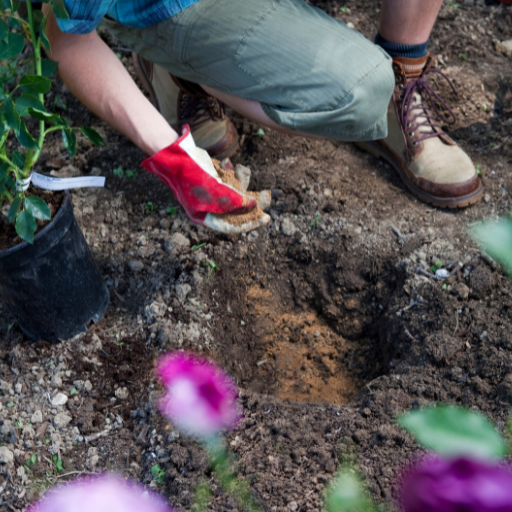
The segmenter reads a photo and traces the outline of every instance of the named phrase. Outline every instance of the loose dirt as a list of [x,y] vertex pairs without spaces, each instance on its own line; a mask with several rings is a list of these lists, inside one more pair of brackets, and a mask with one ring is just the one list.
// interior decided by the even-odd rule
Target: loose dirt
[[[94,117],[59,84],[50,97],[75,124],[92,124],[109,142],[105,148],[92,147],[80,136],[78,156],[71,162],[57,136],[43,155],[40,171],[61,158],[84,174],[106,174],[107,189],[73,192],[74,210],[108,285],[112,301],[105,318],[86,335],[59,345],[28,342],[5,311],[0,311],[0,408],[2,442],[14,453],[14,462],[2,468],[0,500],[7,510],[19,510],[53,482],[72,479],[81,472],[116,470],[162,492],[179,510],[190,510],[197,481],[205,477],[212,483],[211,511],[240,510],[236,502],[222,491],[210,471],[206,454],[197,443],[183,437],[158,414],[155,404],[160,391],[152,372],[154,360],[167,350],[186,349],[215,360],[238,381],[244,421],[226,440],[236,459],[233,470],[246,481],[265,511],[320,511],[323,491],[341,462],[356,461],[382,511],[393,503],[393,483],[402,465],[418,453],[419,447],[394,422],[400,412],[437,401],[468,405],[488,414],[503,432],[510,407],[512,380],[512,285],[507,277],[467,235],[467,227],[481,219],[509,215],[512,186],[512,70],[509,59],[498,50],[497,42],[512,38],[512,9],[503,5],[471,1],[444,6],[431,40],[431,50],[439,56],[440,68],[457,86],[458,96],[448,99],[459,119],[448,131],[479,165],[486,187],[484,199],[472,208],[449,212],[422,204],[408,193],[391,167],[351,145],[286,137],[266,129],[263,137],[257,126],[236,116],[232,117],[245,141],[234,161],[252,167],[252,190],[279,188],[284,192],[268,211],[273,221],[265,228],[240,236],[223,236],[191,224],[160,180],[137,168],[144,155]],[[319,2],[315,4],[372,37],[378,22],[379,4],[369,0]],[[439,260],[451,275],[442,282],[426,275]],[[53,406],[51,401],[58,391],[70,397],[66,404]],[[138,170],[134,179],[114,173],[119,167]],[[133,72],[128,52],[120,48],[123,63]],[[159,483],[151,471],[156,464],[165,472]],[[24,469],[33,452],[37,454],[37,465]],[[56,468],[54,456],[62,458],[64,470]]]

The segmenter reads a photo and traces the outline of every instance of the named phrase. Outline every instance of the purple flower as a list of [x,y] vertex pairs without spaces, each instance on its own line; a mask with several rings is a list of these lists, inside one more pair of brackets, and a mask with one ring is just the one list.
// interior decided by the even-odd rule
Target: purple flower
[[190,434],[202,437],[208,437],[217,433],[223,429],[234,428],[240,417],[236,402],[237,396],[236,386],[232,380],[211,363],[191,355],[180,353],[173,353],[162,357],[157,365],[157,374],[166,387],[166,392],[159,404],[161,412],[180,428]]
[[60,485],[46,493],[42,499],[30,507],[26,512],[155,512],[174,512],[161,497],[153,493],[149,493],[140,485],[122,479],[112,475],[104,475],[99,477],[79,479],[67,485]]
[[404,479],[401,498],[401,503],[405,512],[512,512],[512,474],[506,467],[487,462],[462,458],[449,460],[434,457],[423,460],[410,471]]

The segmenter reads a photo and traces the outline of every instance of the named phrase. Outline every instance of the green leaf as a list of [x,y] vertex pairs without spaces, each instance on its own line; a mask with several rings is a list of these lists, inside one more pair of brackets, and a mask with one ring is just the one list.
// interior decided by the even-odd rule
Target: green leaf
[[[43,46],[47,52],[51,52],[51,47],[46,33],[46,29],[48,17],[50,11],[49,10],[47,14],[43,19],[39,29],[39,34],[41,42]],[[43,76],[47,77],[54,73],[53,72],[48,75],[43,72]],[[48,62],[53,62],[51,61],[45,61]],[[57,67],[57,62],[56,65],[55,67]]]
[[358,510],[370,510],[373,508],[371,502],[363,493],[361,481],[357,473],[350,471],[344,471],[335,478],[329,487],[325,501],[325,505],[328,512],[348,512]]
[[17,217],[15,226],[17,234],[20,238],[26,241],[32,245],[34,240],[34,235],[37,228],[37,224],[34,218],[31,213],[26,210],[22,210]]
[[16,1],[10,0],[10,8],[12,13],[18,12],[17,11],[18,9],[20,5],[20,4],[19,0],[18,2]]
[[502,219],[497,222],[485,222],[471,229],[470,233],[476,241],[482,244],[487,252],[491,256],[504,266],[509,273],[512,273],[512,220],[508,219]]
[[24,75],[20,80],[19,84],[21,88],[24,92],[37,93],[47,93],[50,89],[52,82],[53,81],[49,79],[41,76],[35,75]]
[[36,96],[29,94],[23,94],[17,98],[15,102],[15,108],[18,113],[20,117],[24,116],[28,114],[28,109],[31,108],[41,111],[46,112],[46,110],[44,106],[41,102]]
[[26,155],[23,153],[16,151],[14,152],[13,152],[11,157],[13,162],[19,169],[23,169],[26,159]]
[[101,136],[97,131],[90,127],[85,126],[87,127],[84,127],[80,128],[81,132],[89,139],[91,143],[101,146],[105,146],[105,142]]
[[22,201],[21,197],[17,196],[19,197],[15,197],[11,204],[8,214],[8,222],[10,223],[14,222],[15,219],[21,207]]
[[[43,59],[41,65],[42,63],[42,75],[47,78],[50,78],[55,72],[58,66],[57,62],[46,59]],[[50,51],[49,49],[46,50]]]
[[45,111],[47,110],[42,111],[38,109],[34,108],[28,108],[28,114],[37,119],[42,121],[49,122],[53,124],[67,124],[62,117],[55,114],[49,113]]
[[28,131],[24,122],[22,120],[19,132],[15,132],[16,137],[21,144],[25,147],[29,149],[36,149],[39,147],[37,142],[34,138]]
[[8,18],[7,22],[10,27],[16,29],[21,29],[21,25],[17,19],[11,16],[11,17]]
[[25,198],[25,206],[26,210],[30,212],[34,218],[41,220],[51,220],[51,213],[49,208],[45,201],[39,197],[35,196],[29,196]]
[[9,28],[6,23],[2,20],[0,20],[0,41],[6,42],[7,44],[9,33]]
[[65,5],[64,0],[53,0],[52,3],[54,13],[56,18],[61,19],[69,19],[69,15],[66,9]]
[[25,41],[23,35],[11,32],[9,32],[8,36],[7,41],[0,41],[0,60],[6,60],[11,59],[19,55],[23,50],[25,45]]
[[42,22],[44,17],[43,13],[39,10],[37,9],[33,9],[33,13],[34,31],[38,31]]
[[16,132],[20,131],[21,121],[19,114],[15,110],[13,99],[9,98],[6,98],[4,101],[4,112],[5,116],[8,126]]
[[77,142],[75,133],[71,130],[67,129],[66,130],[62,130],[62,137],[65,147],[66,148],[68,152],[70,157],[74,157],[76,153]]
[[505,456],[506,448],[504,441],[486,417],[481,414],[457,407],[445,405],[440,405],[410,412],[400,416],[398,422],[403,427],[421,444],[427,448],[446,456],[466,456],[484,459],[499,458]]

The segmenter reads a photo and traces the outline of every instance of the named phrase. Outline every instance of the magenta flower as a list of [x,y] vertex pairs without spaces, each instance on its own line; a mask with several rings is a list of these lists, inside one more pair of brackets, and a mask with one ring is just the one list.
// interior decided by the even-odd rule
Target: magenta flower
[[100,477],[78,479],[70,484],[60,485],[46,493],[42,499],[28,508],[26,512],[167,512],[174,512],[161,497],[153,493],[148,493],[141,485],[126,481],[113,475],[104,475]]
[[236,402],[237,396],[236,387],[232,379],[222,372],[214,365],[204,360],[188,354],[174,353],[162,357],[157,364],[157,374],[166,387],[166,393],[159,403],[160,411],[181,429],[190,434],[202,437],[209,437],[224,429],[234,428],[240,417]]
[[402,491],[401,502],[405,512],[512,512],[512,474],[506,467],[487,462],[462,458],[449,460],[434,457],[425,459],[412,469],[404,479]]

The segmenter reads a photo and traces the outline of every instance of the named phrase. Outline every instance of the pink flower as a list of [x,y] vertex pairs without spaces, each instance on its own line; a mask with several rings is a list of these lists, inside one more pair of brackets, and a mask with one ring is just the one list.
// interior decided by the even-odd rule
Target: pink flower
[[99,477],[79,479],[67,485],[60,485],[47,492],[42,499],[28,508],[26,512],[167,512],[173,512],[173,510],[162,498],[155,494],[146,492],[142,486],[122,479],[113,475],[104,475]]
[[402,490],[401,503],[405,512],[512,512],[512,473],[504,467],[488,462],[461,458],[453,460],[447,460],[434,457],[425,459],[413,468],[405,478]]
[[192,355],[180,353],[174,353],[163,356],[157,364],[157,374],[166,387],[166,393],[161,400],[159,405],[161,412],[180,428],[190,434],[202,437],[208,437],[217,433],[223,429],[234,428],[240,417],[236,402],[237,397],[236,386],[229,376],[223,373],[213,364]]

